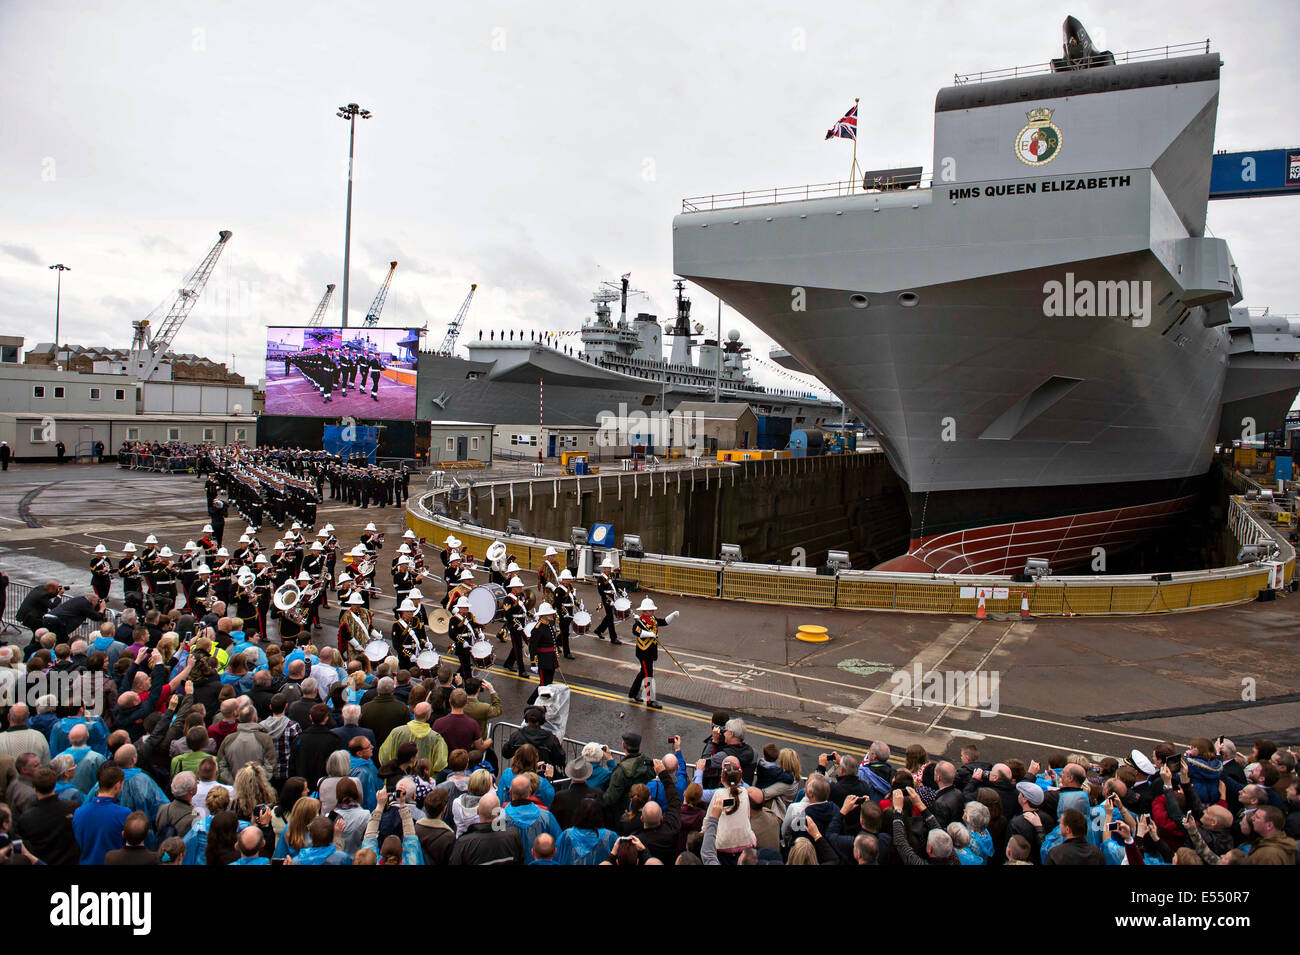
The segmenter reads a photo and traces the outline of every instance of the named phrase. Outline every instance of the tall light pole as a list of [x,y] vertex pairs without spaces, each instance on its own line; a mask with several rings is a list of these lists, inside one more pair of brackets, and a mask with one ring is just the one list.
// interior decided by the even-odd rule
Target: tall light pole
[[59,340],[60,307],[61,299],[61,276],[64,271],[70,271],[70,267],[61,263],[49,266],[50,270],[57,270],[58,276],[56,288],[56,321],[54,341],[55,348],[54,355],[54,361],[57,363]]
[[348,121],[350,126],[349,141],[349,149],[346,222],[345,231],[345,255],[342,300],[342,327],[347,327],[348,322],[349,281],[350,263],[350,236],[352,193],[352,177],[355,134],[355,121],[358,116],[363,119],[371,118],[371,111],[361,108],[358,104],[350,103],[345,106],[339,107],[336,115]]

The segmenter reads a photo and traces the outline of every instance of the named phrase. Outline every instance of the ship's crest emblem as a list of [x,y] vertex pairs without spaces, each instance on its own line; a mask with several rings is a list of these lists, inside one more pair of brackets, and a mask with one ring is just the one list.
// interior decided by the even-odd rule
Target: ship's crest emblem
[[1060,129],[1052,120],[1053,110],[1041,107],[1030,110],[1026,114],[1028,122],[1017,135],[1014,146],[1015,154],[1020,161],[1031,166],[1041,166],[1050,162],[1060,154],[1062,143],[1062,134]]

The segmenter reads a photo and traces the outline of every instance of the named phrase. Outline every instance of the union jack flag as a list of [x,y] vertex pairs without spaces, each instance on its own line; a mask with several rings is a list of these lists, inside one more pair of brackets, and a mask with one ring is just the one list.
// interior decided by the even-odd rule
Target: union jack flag
[[826,134],[825,139],[840,137],[856,140],[858,107],[856,103]]

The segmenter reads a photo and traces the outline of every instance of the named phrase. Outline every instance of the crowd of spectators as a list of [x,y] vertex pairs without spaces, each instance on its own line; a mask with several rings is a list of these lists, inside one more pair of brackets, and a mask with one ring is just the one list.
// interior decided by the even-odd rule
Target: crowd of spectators
[[[625,732],[617,745],[565,743],[548,728],[546,710],[528,706],[519,727],[495,745],[490,724],[502,716],[502,702],[489,681],[465,681],[449,666],[421,682],[391,659],[369,674],[343,666],[332,648],[303,647],[284,655],[229,616],[199,622],[180,615],[140,625],[103,623],[98,639],[51,644],[46,633],[26,649],[0,645],[0,688],[8,705],[0,738],[0,864],[336,865],[363,864],[446,865],[1104,865],[1295,864],[1300,823],[1296,753],[1259,738],[1244,754],[1229,740],[1195,739],[1188,747],[1164,743],[1119,759],[1067,753],[989,763],[974,743],[964,747],[957,762],[932,758],[918,745],[897,754],[875,741],[862,756],[829,751],[808,767],[791,748],[750,744],[743,720],[716,712],[712,733],[693,746],[675,738],[663,754],[646,753],[639,733]],[[56,673],[64,695],[38,695]]]

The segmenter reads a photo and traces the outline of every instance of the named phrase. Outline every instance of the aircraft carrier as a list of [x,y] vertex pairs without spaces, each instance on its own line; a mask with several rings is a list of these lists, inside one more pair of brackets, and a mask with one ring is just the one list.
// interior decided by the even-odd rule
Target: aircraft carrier
[[1254,414],[1259,433],[1278,427],[1300,384],[1297,329],[1232,308],[1243,300],[1243,283],[1226,241],[1205,231],[1222,63],[1206,42],[1118,56],[1096,50],[1077,21],[1068,19],[1062,57],[1040,67],[960,78],[935,98],[932,180],[922,185],[920,168],[878,172],[821,194],[809,187],[687,200],[673,222],[675,271],[723,299],[788,350],[791,365],[815,373],[870,425],[909,492],[910,552],[880,566],[902,572],[1015,573],[1033,556],[1064,570],[1088,561],[1097,546],[1111,551],[1133,545],[1194,507],[1218,441]]
[[[552,424],[594,426],[603,413],[671,411],[683,401],[710,401],[716,393],[722,402],[747,402],[757,416],[788,420],[786,431],[840,421],[845,409],[839,400],[804,389],[765,387],[749,373],[750,352],[737,330],[731,330],[724,341],[703,337],[703,326],[690,320],[691,302],[680,282],[676,286],[676,318],[662,328],[654,314],[627,315],[628,280],[625,276],[617,288],[606,284],[594,294],[595,315],[580,328],[577,348],[569,344],[571,336],[555,334],[525,337],[522,332],[496,333],[467,342],[468,359],[426,351],[419,355],[418,415],[422,418],[453,418],[495,424],[522,424],[537,398],[539,381],[544,382],[545,421]],[[669,358],[664,359],[664,337],[672,340]],[[611,303],[621,302],[618,318],[613,317]]]

